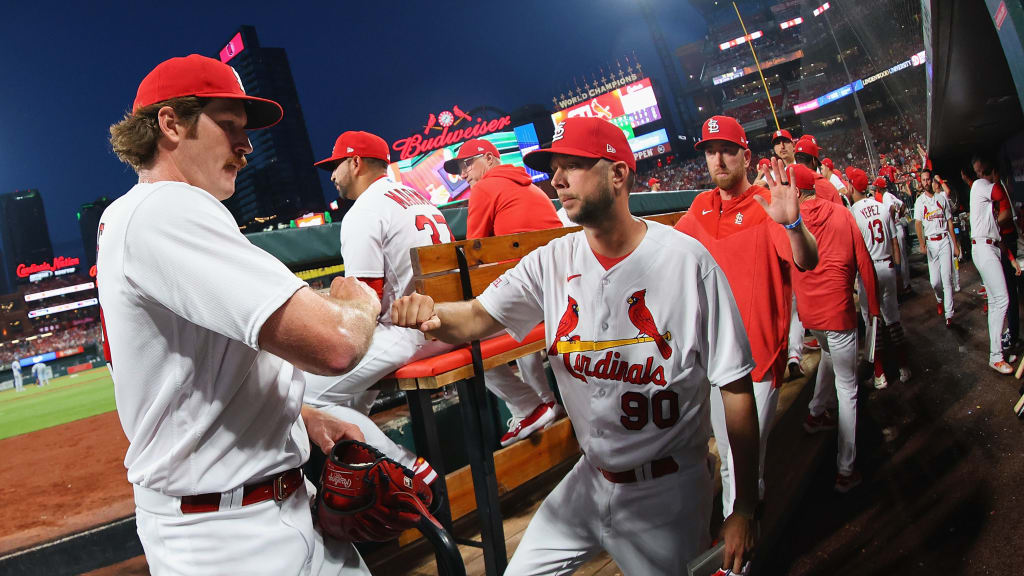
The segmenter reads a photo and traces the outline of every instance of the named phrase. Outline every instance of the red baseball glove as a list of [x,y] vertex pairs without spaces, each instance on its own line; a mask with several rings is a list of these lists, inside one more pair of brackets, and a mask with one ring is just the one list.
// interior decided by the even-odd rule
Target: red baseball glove
[[328,458],[321,477],[321,488],[317,496],[316,517],[324,533],[336,538],[353,542],[392,540],[405,530],[417,527],[418,522],[424,517],[437,524],[427,510],[432,500],[432,493],[428,486],[416,478],[413,471],[390,459],[369,445],[354,441],[345,441],[337,443]]

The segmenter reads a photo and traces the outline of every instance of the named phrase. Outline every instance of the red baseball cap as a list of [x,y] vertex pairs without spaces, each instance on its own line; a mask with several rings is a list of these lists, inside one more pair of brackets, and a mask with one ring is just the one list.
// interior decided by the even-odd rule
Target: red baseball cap
[[390,163],[389,147],[385,140],[371,133],[360,131],[345,131],[337,139],[331,156],[314,164],[324,170],[333,171],[337,164],[344,159],[355,156],[363,158],[375,158]]
[[788,167],[791,180],[796,187],[801,190],[815,190],[815,181],[817,173],[801,164],[793,164]]
[[812,136],[804,135],[796,143],[794,153],[802,153],[807,154],[817,159],[819,155],[819,148],[814,140]]
[[185,57],[175,57],[158,64],[140,83],[132,109],[133,114],[142,108],[175,98],[190,96],[205,98],[220,98],[242,100],[245,104],[247,116],[246,129],[257,129],[270,127],[279,122],[283,116],[283,108],[275,101],[246,95],[240,78],[233,68],[217,60],[196,54],[192,54]]
[[781,139],[786,139],[792,141],[794,140],[791,134],[788,130],[777,130],[772,134],[771,144],[774,145],[776,140]]
[[653,177],[648,180],[648,186],[652,186],[657,183],[660,183],[660,179]]
[[702,139],[693,146],[697,151],[702,150],[705,143],[711,141],[724,141],[736,144],[745,149],[749,148],[745,133],[742,127],[736,119],[728,116],[719,116],[715,115],[708,119],[704,124],[702,128]]
[[616,162],[621,161],[626,163],[632,171],[636,170],[635,158],[624,133],[619,127],[603,119],[586,117],[573,117],[557,123],[550,147],[531,151],[522,158],[525,164],[532,169],[543,172],[549,172],[552,154],[561,154],[586,158],[603,158]]
[[821,159],[821,163],[829,168],[829,169],[834,170],[834,165],[832,160],[831,159],[826,157],[827,158]]
[[767,158],[764,158],[760,159],[757,165],[758,170],[760,170],[762,166],[769,168],[771,167],[771,160]]
[[462,144],[455,158],[445,161],[443,165],[445,171],[450,174],[457,175],[461,173],[460,165],[459,161],[487,153],[490,153],[496,157],[501,157],[495,145],[489,141],[482,139],[471,139]]
[[873,183],[873,185],[877,188],[886,188],[887,184],[886,180],[882,177],[878,177]]
[[869,183],[867,174],[861,169],[850,166],[848,166],[845,171],[847,178],[852,186],[859,192],[863,193],[867,190]]

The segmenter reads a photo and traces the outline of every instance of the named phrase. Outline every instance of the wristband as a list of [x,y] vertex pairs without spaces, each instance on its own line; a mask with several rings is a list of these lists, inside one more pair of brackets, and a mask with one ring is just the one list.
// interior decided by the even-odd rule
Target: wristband
[[797,220],[792,223],[788,225],[783,225],[785,229],[790,230],[792,230],[798,227],[802,224],[802,215],[798,215],[798,216]]

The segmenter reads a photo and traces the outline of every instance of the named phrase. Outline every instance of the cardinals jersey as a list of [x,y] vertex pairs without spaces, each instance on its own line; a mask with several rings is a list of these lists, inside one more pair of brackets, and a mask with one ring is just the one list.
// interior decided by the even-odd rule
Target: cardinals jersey
[[889,212],[884,205],[871,198],[865,198],[853,204],[852,211],[872,260],[877,261],[885,260],[892,257],[892,240],[896,235],[895,225]]
[[140,183],[104,210],[98,229],[97,283],[111,354],[115,398],[121,423],[130,443],[124,462],[129,482],[174,496],[229,491],[248,482],[300,466],[309,456],[309,440],[300,417],[304,384],[302,373],[280,358],[259,350],[259,334],[265,321],[305,284],[275,258],[252,244],[240,232],[230,212],[208,192],[181,182]]
[[906,222],[905,218],[900,215],[904,206],[904,202],[892,193],[886,191],[881,196],[881,202],[886,209],[891,213],[896,227],[905,226]]
[[582,450],[596,467],[619,472],[676,452],[704,448],[710,434],[709,385],[724,386],[750,373],[753,367],[749,344],[728,283],[712,256],[697,241],[663,225],[648,221],[645,237],[633,252],[606,271],[591,249],[583,232],[572,233],[530,253],[513,269],[501,276],[478,298],[483,307],[516,338],[522,338],[542,320],[546,323],[546,344],[556,352],[550,358],[562,397]]
[[382,177],[374,182],[359,196],[342,221],[340,237],[346,276],[361,278],[382,278],[384,282],[379,322],[389,324],[391,307],[395,299],[413,292],[410,248],[450,242],[454,240],[444,217],[438,209],[415,190]]
[[926,238],[948,233],[948,222],[951,217],[951,212],[949,202],[944,196],[922,194],[916,199],[914,210],[914,219],[922,222],[923,232]]
[[997,222],[995,205],[1005,201],[1006,196],[1001,187],[983,178],[979,178],[974,181],[970,191],[970,213],[971,235],[972,239],[989,239],[997,241],[1001,239],[1000,230]]

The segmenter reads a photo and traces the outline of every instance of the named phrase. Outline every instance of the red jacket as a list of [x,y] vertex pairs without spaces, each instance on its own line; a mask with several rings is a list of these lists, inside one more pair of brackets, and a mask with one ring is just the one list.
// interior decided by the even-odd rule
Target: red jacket
[[724,203],[717,188],[698,195],[687,212],[677,223],[675,228],[699,241],[711,254],[727,278],[747,333],[756,366],[752,374],[753,381],[764,381],[774,373],[776,385],[784,373],[791,311],[791,270],[795,268],[788,236],[783,227],[770,219],[754,198],[755,193],[770,202],[771,192],[761,186],[751,186],[741,197]]
[[480,238],[561,227],[561,223],[551,201],[546,194],[533,184],[531,178],[523,168],[510,165],[500,165],[491,169],[472,188],[469,199],[466,239]]
[[837,331],[855,329],[857,324],[852,292],[858,271],[864,283],[871,315],[880,315],[877,281],[873,263],[853,215],[841,205],[818,198],[812,198],[801,203],[801,213],[804,223],[817,240],[818,264],[813,270],[803,271],[796,269],[793,275],[793,288],[796,293],[799,316],[805,328],[816,330],[828,330]]

